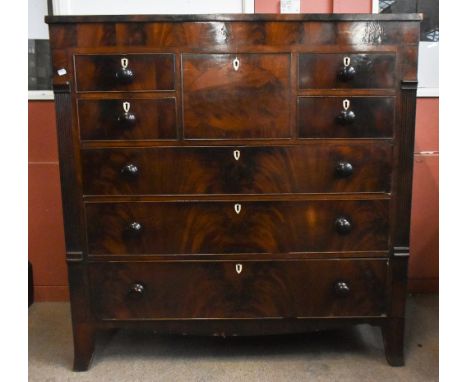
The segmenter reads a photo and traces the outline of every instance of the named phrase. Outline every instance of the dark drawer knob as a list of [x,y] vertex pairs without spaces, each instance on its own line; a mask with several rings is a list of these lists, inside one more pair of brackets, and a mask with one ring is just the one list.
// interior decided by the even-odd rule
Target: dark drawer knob
[[134,164],[131,163],[126,165],[121,169],[121,173],[128,176],[136,176],[139,172],[139,171],[138,167]]
[[355,113],[351,110],[344,110],[342,111],[341,111],[338,117],[339,122],[344,125],[349,125],[353,123],[355,121],[356,117]]
[[356,69],[352,66],[351,65],[351,61],[350,57],[344,57],[343,62],[343,67],[339,72],[338,76],[341,81],[346,82],[350,81],[351,80],[355,77],[356,73]]
[[115,75],[117,80],[121,83],[124,84],[128,84],[132,82],[134,78],[134,74],[132,70],[128,67],[130,61],[126,58],[122,58],[121,61],[121,66],[117,71]]
[[335,221],[335,227],[336,231],[340,234],[347,234],[351,231],[352,227],[352,224],[349,219],[348,219],[344,217],[338,217]]
[[143,284],[139,283],[135,283],[130,286],[129,291],[128,291],[130,295],[137,296],[141,296],[144,294],[145,290],[145,288]]
[[350,100],[348,99],[344,99],[342,105],[343,103],[343,109],[340,113],[337,118],[339,123],[344,125],[348,125],[353,123],[355,121],[356,117],[355,112],[349,109],[351,104]]
[[129,226],[130,231],[136,233],[138,233],[142,231],[143,227],[141,223],[137,222],[132,222]]
[[349,295],[351,291],[349,285],[344,281],[337,281],[334,285],[334,291],[337,296],[341,297],[345,297]]
[[126,101],[122,103],[123,113],[118,116],[118,121],[122,126],[127,127],[132,127],[136,122],[136,118],[135,114],[131,113],[130,110],[130,102]]
[[353,173],[353,167],[351,163],[344,161],[339,161],[336,166],[335,171],[338,177],[343,178],[345,178],[351,176]]

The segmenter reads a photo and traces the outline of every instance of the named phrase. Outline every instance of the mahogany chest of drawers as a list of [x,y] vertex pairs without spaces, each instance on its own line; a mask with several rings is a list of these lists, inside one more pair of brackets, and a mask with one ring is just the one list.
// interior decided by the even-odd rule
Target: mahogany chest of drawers
[[48,16],[52,49],[66,243],[75,352],[74,370],[87,370],[93,351],[96,330],[136,326],[164,332],[216,335],[249,335],[300,332],[365,322],[382,328],[386,358],[391,365],[403,365],[404,311],[409,238],[418,40],[420,15],[236,15],[148,16]]

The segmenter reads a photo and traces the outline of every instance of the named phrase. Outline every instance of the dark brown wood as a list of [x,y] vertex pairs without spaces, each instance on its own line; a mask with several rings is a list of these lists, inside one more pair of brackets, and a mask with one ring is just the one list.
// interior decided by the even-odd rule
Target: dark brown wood
[[[383,141],[378,143],[334,144],[319,143],[307,146],[246,147],[239,146],[223,147],[168,147],[153,149],[104,149],[82,150],[84,191],[85,195],[192,194],[320,193],[327,192],[389,192],[390,185],[392,145],[388,142]],[[130,178],[122,170],[129,165],[138,166],[138,175]],[[352,174],[344,176],[340,166],[344,163],[352,167]],[[376,160],[368,161],[369,156]]]
[[[298,117],[297,128],[299,137],[308,138],[391,138],[393,133],[395,114],[395,97],[351,97],[298,97]],[[351,122],[343,121],[342,112],[345,111],[343,104],[345,100],[349,100],[349,107],[348,111],[352,111],[355,116]]]
[[159,15],[104,15],[82,16],[46,16],[45,21],[50,24],[57,23],[92,23],[115,22],[194,22],[221,21],[248,21],[252,22],[269,21],[368,21],[422,21],[422,14],[411,14],[403,13],[401,14],[303,14],[290,14],[286,15],[268,14],[203,14]]
[[416,100],[417,82],[411,81],[402,83],[401,102],[401,122],[398,131],[399,140],[398,159],[399,168],[398,177],[395,182],[395,192],[398,197],[398,201],[395,206],[395,221],[399,221],[395,233],[395,247],[404,248],[408,248],[407,253],[409,253],[409,244],[410,226],[412,191],[413,165],[414,142],[415,130],[414,131],[416,108]]
[[[183,73],[184,137],[188,139],[263,138],[290,138],[289,117],[290,59],[289,54],[230,54],[226,55],[216,54],[183,54]],[[240,66],[236,71],[234,63],[236,59]]]
[[[307,89],[366,88],[391,88],[395,86],[395,71],[396,59],[395,54],[387,53],[354,53],[345,52],[338,54],[320,54],[312,53],[299,55],[299,62],[298,77],[300,89]],[[345,76],[343,72],[345,58],[349,58],[350,62],[348,68],[351,68],[356,72],[352,75]]]
[[[102,99],[96,100],[84,99],[78,100],[78,114],[80,130],[80,135],[82,140],[138,140],[157,139],[172,140],[177,139],[176,108],[176,100],[174,96],[169,98],[149,99],[133,98],[111,99]],[[129,111],[125,112],[124,107],[124,103],[128,103]]]
[[404,327],[405,322],[403,318],[388,318],[382,326],[382,334],[384,343],[385,355],[388,362],[391,366],[404,366]]
[[[86,205],[88,250],[92,254],[162,254],[245,253],[269,253],[331,251],[371,251],[388,249],[388,201],[383,200],[367,201],[300,201],[290,202],[280,201],[231,203],[233,202],[172,202],[150,203],[90,203]],[[352,222],[352,229],[346,235],[338,232],[335,224],[336,218],[344,217]],[[134,221],[142,225],[142,230],[136,234],[128,228]],[[237,214],[236,207],[241,208]]]
[[[260,261],[228,262],[190,262],[128,263],[122,262],[93,264],[89,269],[94,313],[97,318],[127,320],[136,319],[233,318],[279,318],[380,316],[384,311],[383,299],[385,287],[386,262],[382,260],[341,260],[338,268],[337,261]],[[337,280],[344,280],[351,289],[347,295],[337,294],[335,287]]]
[[[75,55],[76,81],[77,91],[123,91],[174,90],[174,67],[175,63],[173,54],[134,54],[104,55]],[[131,70],[132,75],[127,77],[121,74],[122,66],[121,59],[128,59],[128,70]]]
[[422,15],[117,15],[113,16],[48,16],[56,98],[63,203],[75,353],[74,370],[86,370],[92,357],[96,330],[125,327],[169,332],[220,335],[249,335],[299,332],[365,323],[381,326],[387,360],[392,365],[403,365],[404,314],[409,246],[409,229],[419,24]]
[[71,312],[73,328],[74,350],[74,364],[73,369],[76,371],[86,371],[94,353],[95,335],[96,329],[92,322],[91,313],[91,305],[89,300],[87,267],[82,260],[68,260],[68,276],[70,287],[70,292]]

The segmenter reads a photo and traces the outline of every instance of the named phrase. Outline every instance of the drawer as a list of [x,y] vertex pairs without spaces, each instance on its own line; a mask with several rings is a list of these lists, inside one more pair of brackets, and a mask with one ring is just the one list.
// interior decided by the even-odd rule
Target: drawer
[[251,194],[365,192],[390,192],[392,146],[390,142],[378,141],[370,143],[354,143],[338,144],[318,143],[300,146],[246,147],[180,147],[117,149],[91,149],[82,151],[83,185],[85,194],[90,195],[184,194]]
[[77,91],[140,91],[163,90],[174,90],[175,63],[174,54],[139,54],[117,55],[75,55],[75,67]]
[[236,71],[234,66],[235,54],[183,54],[183,83],[184,137],[190,139],[281,138],[290,138],[290,106],[290,54],[264,54],[237,54],[239,66]]
[[86,203],[86,210],[88,249],[91,255],[110,254],[120,255],[129,254],[184,254],[281,253],[304,252],[345,251],[375,251],[388,249],[388,221],[389,205],[388,200],[320,200],[316,201],[247,201],[243,202],[207,201]]
[[391,53],[308,53],[299,55],[299,64],[298,81],[300,89],[335,89],[358,88],[367,89],[394,88],[396,83],[395,79],[396,69],[396,61],[395,54]]
[[175,98],[149,99],[133,99],[78,100],[78,111],[81,140],[128,140],[161,139],[177,139],[176,114],[176,103]]
[[302,138],[389,138],[393,137],[393,130],[395,115],[395,97],[298,97],[298,120],[297,122],[298,136]]
[[379,316],[385,313],[385,287],[387,266],[385,260],[292,260],[288,261],[245,261],[238,263],[229,261],[209,262],[128,262],[94,263],[89,266],[90,287],[93,312],[98,319],[127,320],[138,319],[178,319],[269,318],[344,317],[369,316]]

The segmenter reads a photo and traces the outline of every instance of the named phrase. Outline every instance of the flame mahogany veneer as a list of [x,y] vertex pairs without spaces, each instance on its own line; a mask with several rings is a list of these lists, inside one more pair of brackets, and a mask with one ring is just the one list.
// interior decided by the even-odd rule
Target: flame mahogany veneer
[[403,365],[404,314],[409,238],[417,62],[420,15],[305,15],[226,15],[48,16],[52,51],[66,245],[75,351],[74,370],[87,370],[93,353],[96,331],[124,327],[154,329],[162,332],[213,335],[251,335],[301,332],[364,323],[381,326],[388,364]]

